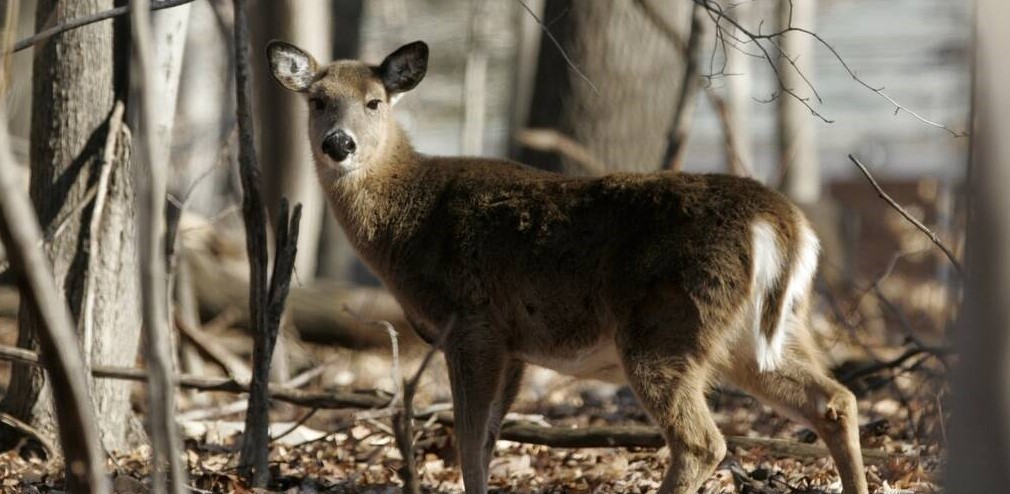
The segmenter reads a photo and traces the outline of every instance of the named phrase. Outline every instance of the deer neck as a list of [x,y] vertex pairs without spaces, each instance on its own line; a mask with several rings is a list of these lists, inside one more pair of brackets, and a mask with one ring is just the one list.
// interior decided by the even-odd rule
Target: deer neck
[[320,178],[335,214],[352,243],[358,251],[370,264],[374,264],[389,255],[395,244],[410,235],[410,226],[416,222],[410,215],[418,215],[418,197],[424,195],[420,190],[415,175],[423,170],[419,165],[423,158],[413,148],[408,137],[399,124],[394,122],[382,149],[358,170],[336,178],[324,176],[326,172],[320,172]]

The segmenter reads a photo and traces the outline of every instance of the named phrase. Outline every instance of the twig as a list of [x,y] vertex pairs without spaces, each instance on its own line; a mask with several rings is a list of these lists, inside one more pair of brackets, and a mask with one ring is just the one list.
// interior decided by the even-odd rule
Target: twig
[[65,458],[67,491],[98,494],[110,491],[104,467],[105,463],[93,408],[88,393],[86,370],[68,307],[57,289],[52,272],[42,250],[36,247],[41,240],[42,234],[34,208],[19,182],[19,175],[9,149],[6,119],[0,119],[0,234],[22,293],[39,318],[36,335],[41,351],[44,356],[53,392],[63,400],[61,406],[54,407],[60,432],[59,437]]
[[[125,5],[105,11],[87,15],[56,26],[51,27],[16,42],[12,51],[16,53],[40,43],[59,34],[97,22],[122,16],[131,12],[131,5]],[[190,3],[194,0],[165,0],[153,3],[150,7],[151,11],[169,8]]]
[[[295,388],[291,385],[270,385],[271,398],[280,401],[310,408],[333,409],[369,409],[387,406],[390,400],[386,397],[363,393],[335,393],[306,391]],[[235,393],[248,393],[250,388],[248,383],[243,383],[230,378],[201,376],[181,374],[174,377],[175,384],[181,388],[205,391]],[[95,378],[104,378],[143,382],[148,380],[147,374],[143,369],[101,365],[94,365],[90,371]],[[0,345],[0,360],[17,362],[30,365],[41,366],[39,356],[32,351],[10,346]]]
[[225,370],[228,376],[239,381],[249,381],[251,377],[251,371],[248,366],[243,360],[200,330],[189,326],[181,318],[175,317],[175,324],[182,334],[201,350],[208,355]]
[[56,449],[50,440],[42,433],[30,425],[18,419],[7,413],[0,413],[0,422],[19,431],[24,435],[33,439],[41,445],[46,458],[51,459],[56,458]]
[[403,391],[401,412],[394,414],[391,420],[394,439],[403,459],[403,463],[399,470],[399,474],[404,484],[403,491],[409,494],[420,494],[420,478],[417,472],[414,443],[413,421],[415,417],[413,403],[418,384],[424,372],[432,360],[435,353],[442,349],[455,323],[455,318],[451,318],[449,322],[439,335],[437,340],[428,351],[412,377],[409,381],[405,381],[402,387]]
[[292,433],[307,422],[310,418],[316,414],[320,409],[318,408],[312,408],[301,418],[290,427],[290,428],[276,436],[270,438],[271,443],[275,442],[283,438]]
[[549,28],[535,13],[524,0],[517,0],[522,6],[537,23],[548,37],[557,48],[559,52],[568,65],[580,78],[586,82],[596,95],[601,95],[596,87],[588,78],[575,64],[571,59],[561,44],[554,35],[550,32]]
[[391,408],[399,405],[403,397],[402,376],[400,368],[400,355],[398,333],[390,322],[383,320],[366,320],[345,303],[342,309],[346,312],[361,324],[382,327],[386,332],[390,339],[392,364],[391,367],[391,375],[394,387],[394,394],[389,406]]
[[[199,420],[204,420],[246,411],[248,407],[248,398],[243,398],[227,404],[210,408],[199,409],[189,411],[179,416],[179,422]],[[291,379],[281,384],[279,388],[292,389],[296,389],[303,386],[323,372],[327,366],[324,364],[305,371],[297,375]],[[276,392],[276,388],[272,388],[272,393]],[[187,379],[184,375],[183,379]]]
[[[807,29],[795,27],[790,24],[772,33],[764,34],[747,29],[734,19],[714,0],[692,0],[709,11],[719,31],[741,43],[753,43],[761,51],[760,56],[768,62],[779,84],[779,93],[772,96],[769,101],[776,99],[783,93],[792,97],[801,103],[815,116],[828,123],[833,123],[814,109],[809,102],[809,98],[800,97],[793,89],[784,86],[781,74],[771,54],[761,41],[766,40],[772,43],[795,69],[795,61],[786,54],[782,53],[775,39],[789,33],[796,32],[810,36],[827,49],[854,81],[886,100],[895,107],[895,114],[904,111],[920,122],[945,131],[956,138],[969,136],[968,132],[958,132],[945,125],[925,118],[916,112],[904,106],[884,92],[884,88],[872,86],[860,77],[848,64],[838,51],[820,35]],[[722,19],[746,36],[747,40],[738,39],[734,33],[724,33],[725,29],[719,26]],[[809,80],[801,73],[805,81],[809,84]],[[810,85],[815,94],[816,90]]]
[[918,346],[907,350],[897,357],[888,361],[878,363],[859,369],[854,370],[838,378],[841,382],[847,384],[863,377],[871,375],[881,371],[894,369],[901,366],[910,359],[922,354],[938,357],[951,353],[949,349]]
[[588,150],[576,141],[553,129],[538,129],[524,129],[517,132],[515,137],[518,142],[531,149],[546,152],[555,152],[567,158],[573,163],[579,166],[585,174],[598,176],[606,173],[607,168],[605,164],[600,161]]
[[877,192],[879,197],[884,200],[901,215],[918,229],[929,237],[932,242],[939,248],[940,248],[955,268],[959,275],[963,276],[963,268],[952,251],[939,239],[938,235],[925,226],[922,222],[912,216],[883,190],[866,167],[856,158],[851,154],[847,156],[860,170]]
[[117,100],[108,121],[106,141],[101,160],[99,164],[100,170],[98,182],[95,188],[94,205],[92,210],[88,236],[89,240],[87,267],[85,275],[84,300],[81,319],[79,323],[83,325],[83,331],[82,342],[84,346],[83,354],[87,365],[91,364],[91,348],[94,344],[94,311],[96,267],[100,258],[100,228],[103,217],[105,201],[108,191],[108,185],[123,123],[124,107],[122,100]]

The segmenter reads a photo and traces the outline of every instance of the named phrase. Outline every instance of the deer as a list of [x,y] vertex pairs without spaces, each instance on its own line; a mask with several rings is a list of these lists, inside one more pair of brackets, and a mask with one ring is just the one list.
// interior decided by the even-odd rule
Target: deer
[[808,325],[812,286],[819,258],[819,240],[801,210],[786,197],[752,179],[726,175],[665,172],[578,177],[538,169],[504,159],[430,156],[417,152],[392,112],[395,104],[422,81],[427,71],[429,48],[422,40],[403,45],[377,65],[343,59],[324,65],[295,45],[274,39],[266,47],[271,74],[282,86],[303,96],[308,106],[308,137],[319,181],[335,216],[361,259],[402,306],[408,322],[424,341],[441,343],[451,388],[456,441],[466,493],[486,494],[490,464],[503,420],[517,397],[526,365],[543,366],[568,375],[629,385],[642,406],[661,431],[669,450],[669,463],[658,492],[665,494],[695,493],[728,453],[726,443],[711,414],[704,395],[715,382],[727,381],[817,432],[833,458],[846,494],[868,494],[859,441],[857,399],[824,371]]

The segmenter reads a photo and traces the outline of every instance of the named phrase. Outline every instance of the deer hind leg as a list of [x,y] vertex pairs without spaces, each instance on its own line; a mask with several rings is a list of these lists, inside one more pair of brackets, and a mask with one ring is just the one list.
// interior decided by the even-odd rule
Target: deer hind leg
[[450,337],[445,349],[445,356],[452,390],[454,421],[458,453],[466,494],[483,494],[487,493],[488,463],[486,456],[494,405],[503,384],[507,366],[507,359],[502,344],[487,336],[487,332],[478,329],[473,331],[468,328],[458,328],[459,338]]
[[746,391],[757,397],[788,417],[810,426],[826,444],[835,462],[846,494],[868,494],[859,440],[857,403],[853,394],[845,387],[827,375],[803,345],[790,345],[779,367],[772,371],[760,372],[754,362],[739,361],[730,372],[731,380]]
[[709,369],[708,356],[703,350],[699,336],[706,328],[699,323],[695,313],[686,313],[675,303],[661,310],[646,311],[626,334],[618,337],[618,345],[627,378],[642,405],[661,429],[669,447],[670,463],[659,490],[660,494],[694,494],[726,455],[726,444],[712,417],[704,396]]

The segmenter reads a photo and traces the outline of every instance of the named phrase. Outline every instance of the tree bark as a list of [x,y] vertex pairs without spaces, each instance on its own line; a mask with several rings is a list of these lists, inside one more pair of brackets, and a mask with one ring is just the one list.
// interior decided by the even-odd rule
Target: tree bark
[[949,474],[946,487],[949,493],[1001,492],[1010,484],[1010,471],[1006,467],[1010,462],[1010,307],[1007,303],[1010,298],[1010,197],[1005,189],[1010,182],[1010,125],[1005,117],[1010,108],[1010,94],[1006,84],[1010,71],[1004,56],[1010,48],[1010,34],[1003,24],[1010,14],[1010,6],[1003,0],[979,0],[976,9],[976,67],[975,74],[973,152],[969,174],[969,212],[967,238],[967,281],[961,322],[955,335],[955,341],[962,356],[953,376],[953,404]]
[[[30,196],[44,231],[79,205],[99,176],[107,130],[105,122],[113,107],[113,24],[106,21],[61,34],[36,48],[33,81]],[[92,364],[131,365],[135,361],[140,330],[136,270],[135,221],[128,144],[119,138],[112,162],[105,205],[96,233],[89,230],[92,206],[86,207],[79,221],[69,221],[65,229],[44,247],[58,285],[65,295],[79,327],[87,268],[92,263],[92,286],[97,287],[93,304],[94,334],[82,344]],[[13,367],[10,384],[0,409],[50,436],[54,434],[53,408],[42,371],[19,365]],[[91,389],[103,443],[107,450],[123,450],[130,446],[132,412],[129,401],[129,387],[123,383],[100,382]],[[113,7],[113,0],[81,0],[70,2],[39,0],[36,16],[36,30]],[[18,345],[36,349],[35,334],[41,323],[38,313],[23,299],[20,311]],[[86,247],[92,234],[99,235],[102,256],[90,263]],[[0,431],[0,447],[10,447],[17,439],[17,434],[4,427]]]
[[[595,89],[573,71],[549,36],[542,36],[535,86],[528,123],[529,128],[556,128],[584,146],[611,171],[652,171],[657,169],[666,147],[668,130],[674,117],[671,111],[680,96],[684,64],[673,45],[631,0],[599,2],[580,2],[568,0],[547,0],[541,19],[550,23],[550,30]],[[687,33],[691,2],[655,2],[655,9],[667,20]],[[567,169],[569,164],[553,155],[523,149],[519,160],[548,169]]]
[[38,316],[39,322],[37,337],[51,379],[53,391],[62,399],[61,405],[56,412],[60,431],[59,437],[65,459],[65,476],[68,493],[100,494],[109,490],[95,417],[88,391],[88,369],[77,349],[77,340],[66,304],[54,282],[44,255],[35,248],[42,238],[42,234],[28,198],[20,187],[15,172],[15,164],[9,150],[9,137],[4,120],[0,125],[0,240],[8,247],[11,260],[27,303]]

